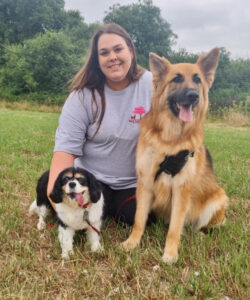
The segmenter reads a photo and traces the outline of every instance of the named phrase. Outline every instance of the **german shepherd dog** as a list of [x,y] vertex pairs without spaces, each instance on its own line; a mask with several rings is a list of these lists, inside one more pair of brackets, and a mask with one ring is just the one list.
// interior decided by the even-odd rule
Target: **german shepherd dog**
[[212,85],[219,57],[219,49],[215,48],[206,55],[202,55],[195,64],[186,63],[172,64],[167,60],[150,52],[150,68],[153,74],[154,92],[151,110],[140,122],[140,133],[137,147],[136,166],[138,181],[136,196],[137,202],[135,221],[131,234],[127,240],[123,243],[123,247],[127,250],[135,248],[140,242],[149,213],[153,211],[156,215],[165,219],[169,226],[163,257],[163,261],[169,263],[176,262],[178,258],[178,248],[181,234],[184,224],[191,223],[198,229],[208,228],[223,223],[225,210],[229,199],[222,188],[218,186],[213,170],[211,157],[203,142],[203,123],[208,105],[208,91]]

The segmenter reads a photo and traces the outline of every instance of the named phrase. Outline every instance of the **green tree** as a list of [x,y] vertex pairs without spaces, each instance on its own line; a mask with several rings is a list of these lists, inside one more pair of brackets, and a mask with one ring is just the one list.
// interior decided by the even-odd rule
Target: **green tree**
[[221,48],[220,49],[220,54],[219,63],[216,72],[216,80],[213,85],[213,89],[215,90],[219,88],[219,87],[228,88],[230,87],[230,84],[228,80],[228,74],[230,67],[230,52],[229,52],[223,47]]
[[86,24],[81,16],[79,11],[72,10],[68,11],[64,11],[64,0],[0,0],[0,65],[4,65],[4,54],[6,45],[24,43],[25,40],[33,38],[38,34],[42,34],[48,31],[63,32],[68,36],[75,47],[76,54],[80,56],[84,56],[87,50],[90,37],[97,26],[97,24]]
[[68,81],[75,73],[83,63],[76,54],[75,47],[71,42],[67,35],[62,33],[48,32],[47,33],[38,35],[33,39],[24,41],[23,45],[10,45],[6,47],[6,52],[4,57],[5,61],[5,65],[0,72],[0,86],[7,88],[14,94],[19,94],[29,92],[46,91],[60,93],[66,90],[66,86]]
[[52,30],[57,31],[63,27],[65,23],[64,0],[0,0],[0,42],[19,43],[26,39],[29,39],[33,37],[38,33],[44,33],[47,31]]
[[191,63],[195,63],[199,57],[199,55],[197,54],[189,53],[184,49],[183,48],[176,51],[172,51],[167,58],[172,64],[180,63],[184,62]]
[[91,24],[89,25],[85,23],[83,18],[81,16],[79,11],[75,10],[72,10],[65,12],[65,24],[63,29],[62,30],[70,39],[75,46],[75,49],[79,55],[83,56],[86,52],[88,48],[90,38],[99,25],[97,24]]
[[148,58],[149,52],[155,52],[161,56],[167,56],[171,51],[171,46],[177,36],[172,31],[169,23],[162,18],[160,9],[158,7],[154,6],[151,0],[139,0],[138,2],[133,4],[120,6],[119,4],[111,6],[104,19],[104,23],[117,23],[127,30],[134,42],[136,48],[138,63],[148,68]]
[[211,90],[210,101],[211,99],[211,109],[216,110],[220,107],[232,106],[237,103],[237,105],[246,100],[250,93],[250,59],[237,59],[235,60],[230,58],[230,53],[224,48],[220,48],[220,58],[218,67],[216,73],[215,81],[213,86]]

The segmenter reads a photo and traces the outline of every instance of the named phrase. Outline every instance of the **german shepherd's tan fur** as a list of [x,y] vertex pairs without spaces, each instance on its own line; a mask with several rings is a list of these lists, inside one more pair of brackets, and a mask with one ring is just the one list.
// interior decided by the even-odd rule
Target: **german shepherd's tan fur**
[[[198,229],[205,228],[221,224],[224,220],[224,214],[228,199],[223,189],[218,186],[212,167],[211,157],[203,144],[203,123],[208,105],[208,91],[212,85],[219,57],[219,49],[215,48],[206,55],[201,56],[195,64],[184,63],[172,64],[167,60],[152,53],[150,55],[150,67],[153,74],[154,92],[151,111],[140,121],[141,129],[137,149],[136,167],[138,177],[137,196],[137,205],[134,225],[130,237],[122,244],[125,249],[132,249],[139,245],[149,213],[153,211],[159,216],[164,218],[169,225],[163,257],[163,261],[170,263],[177,261],[178,257],[178,247],[183,226],[187,223],[191,223]],[[184,150],[188,150],[194,153],[193,157],[189,157],[186,163],[179,173],[174,176],[162,172],[155,181],[155,176],[160,164],[166,156],[172,156]]]

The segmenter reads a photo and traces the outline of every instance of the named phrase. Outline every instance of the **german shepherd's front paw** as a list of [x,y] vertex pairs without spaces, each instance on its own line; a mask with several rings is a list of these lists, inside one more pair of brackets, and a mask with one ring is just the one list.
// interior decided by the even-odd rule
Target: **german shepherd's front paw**
[[177,262],[178,258],[178,252],[174,252],[172,253],[169,251],[165,251],[163,256],[162,257],[163,262],[170,264]]
[[139,246],[140,241],[138,241],[134,239],[129,237],[128,239],[121,244],[123,249],[127,251],[132,250],[138,246]]

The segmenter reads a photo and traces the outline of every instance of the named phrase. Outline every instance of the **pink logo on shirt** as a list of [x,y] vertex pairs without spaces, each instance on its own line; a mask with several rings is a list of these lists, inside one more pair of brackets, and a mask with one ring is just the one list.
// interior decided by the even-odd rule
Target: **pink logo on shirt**
[[133,115],[131,115],[129,122],[135,123],[139,123],[140,119],[141,121],[142,115],[143,115],[147,112],[146,111],[144,107],[142,106],[138,107],[135,107],[133,113]]

